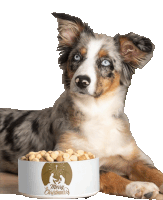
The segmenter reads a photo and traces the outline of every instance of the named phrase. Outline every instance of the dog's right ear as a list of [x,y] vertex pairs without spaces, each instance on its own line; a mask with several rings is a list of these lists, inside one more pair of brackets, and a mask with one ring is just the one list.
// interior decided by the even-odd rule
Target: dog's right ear
[[55,13],[55,12],[51,14],[58,19],[58,25],[59,37],[58,35],[59,41],[59,47],[64,47],[64,46],[68,47],[72,47],[75,42],[77,41],[80,36],[80,34],[85,28],[86,24],[83,23],[79,18],[62,13]]

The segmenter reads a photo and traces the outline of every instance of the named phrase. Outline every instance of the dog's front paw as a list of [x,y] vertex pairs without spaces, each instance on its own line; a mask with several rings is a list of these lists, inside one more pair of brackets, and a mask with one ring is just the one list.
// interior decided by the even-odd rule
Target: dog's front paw
[[127,185],[126,189],[126,193],[128,197],[132,197],[138,199],[151,199],[156,198],[156,197],[159,193],[159,189],[154,183],[146,182],[142,182],[137,181],[133,182]]

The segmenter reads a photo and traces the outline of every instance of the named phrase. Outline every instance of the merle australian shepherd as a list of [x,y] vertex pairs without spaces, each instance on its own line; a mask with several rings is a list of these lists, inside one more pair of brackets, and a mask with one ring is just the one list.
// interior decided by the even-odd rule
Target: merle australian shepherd
[[124,104],[127,91],[136,68],[142,68],[151,59],[154,48],[154,46],[149,39],[133,33],[111,37],[104,34],[100,34],[94,33],[92,29],[78,18],[66,14],[56,13],[51,14],[58,19],[59,43],[58,49],[60,52],[59,64],[63,70],[63,78],[65,90],[52,107],[37,111],[26,111],[9,109],[0,109],[0,170],[18,173],[18,158],[26,154],[31,151],[50,150],[65,150],[70,148],[74,150],[81,149],[92,153],[99,157],[100,165],[100,191],[105,193],[136,198],[156,198],[162,196],[159,192],[163,194],[163,174],[156,168],[151,160],[137,145],[130,131],[128,119],[124,112]]

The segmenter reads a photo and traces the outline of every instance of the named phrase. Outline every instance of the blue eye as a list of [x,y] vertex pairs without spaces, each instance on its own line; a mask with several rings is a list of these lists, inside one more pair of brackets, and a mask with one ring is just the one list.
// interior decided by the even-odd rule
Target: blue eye
[[107,60],[103,60],[101,63],[101,65],[105,66],[109,66],[110,64],[111,63]]
[[81,58],[80,55],[76,54],[74,57],[75,62],[76,61],[80,61]]

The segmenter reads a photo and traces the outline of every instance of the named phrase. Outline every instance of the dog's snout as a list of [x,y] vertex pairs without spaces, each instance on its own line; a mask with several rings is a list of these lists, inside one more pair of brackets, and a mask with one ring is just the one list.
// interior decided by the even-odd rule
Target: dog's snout
[[80,75],[76,77],[75,80],[76,85],[81,89],[83,89],[87,87],[90,83],[91,81],[89,77],[85,75]]

